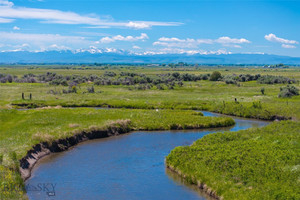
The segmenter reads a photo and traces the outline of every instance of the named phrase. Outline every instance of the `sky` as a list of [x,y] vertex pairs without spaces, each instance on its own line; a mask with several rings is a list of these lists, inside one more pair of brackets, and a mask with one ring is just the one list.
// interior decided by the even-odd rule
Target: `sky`
[[23,50],[30,51],[65,50],[92,49],[105,49],[112,52],[119,49],[139,54],[172,54],[177,53],[198,54],[219,54],[242,53],[249,54],[260,53],[300,57],[300,0],[289,1],[267,0],[225,0],[221,1],[209,0],[152,0],[148,1],[140,0],[127,1],[123,0],[0,0],[0,51],[19,51]]

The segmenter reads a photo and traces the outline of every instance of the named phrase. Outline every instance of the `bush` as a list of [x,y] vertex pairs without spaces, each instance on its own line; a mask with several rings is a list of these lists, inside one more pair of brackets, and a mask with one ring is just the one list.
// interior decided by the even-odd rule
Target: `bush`
[[261,92],[263,96],[265,93],[265,88],[261,88]]
[[229,75],[226,75],[223,79],[223,81],[227,84],[235,84],[238,82],[236,81],[238,77]]
[[94,87],[92,86],[93,87],[88,87],[87,89],[88,93],[95,93]]
[[267,75],[263,75],[265,76],[261,76],[257,81],[258,83],[263,84],[291,84],[297,82],[293,79],[291,79],[287,77],[279,76]]
[[222,77],[220,72],[216,71],[215,71],[211,74],[210,79],[210,81],[217,81],[221,79]]
[[278,96],[281,97],[290,97],[299,95],[299,89],[292,85],[287,85],[286,87],[280,88],[280,92]]

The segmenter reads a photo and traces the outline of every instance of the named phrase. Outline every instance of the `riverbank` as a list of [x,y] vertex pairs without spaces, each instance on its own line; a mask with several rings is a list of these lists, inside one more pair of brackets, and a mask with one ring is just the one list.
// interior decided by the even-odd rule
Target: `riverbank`
[[275,122],[263,128],[256,129],[256,128],[243,131],[210,134],[195,142],[191,146],[177,147],[167,156],[166,161],[167,167],[178,173],[190,182],[197,185],[215,198],[234,199],[298,199],[300,192],[297,183],[300,172],[298,169],[299,164],[299,139],[300,122],[284,121],[282,122]]
[[33,146],[32,149],[27,152],[27,155],[20,160],[20,168],[19,168],[22,179],[25,181],[31,176],[31,171],[37,162],[42,158],[50,154],[51,153],[55,153],[65,151],[79,143],[89,140],[103,138],[117,135],[127,133],[131,131],[131,120],[118,120],[107,125],[102,128],[93,127],[84,130],[71,136],[66,138],[60,139],[50,142],[42,142]]
[[[9,183],[15,187],[23,189],[24,183],[22,178],[27,179],[30,175],[30,171],[38,159],[53,152],[65,150],[81,141],[123,133],[135,130],[162,130],[193,129],[219,127],[224,127],[234,125],[234,120],[228,117],[203,117],[201,112],[189,111],[167,110],[128,110],[124,109],[98,110],[86,108],[71,109],[58,108],[54,109],[45,109],[18,111],[16,110],[0,110],[1,128],[0,144],[1,163],[0,167],[2,174],[10,174],[10,176],[1,176],[1,184]],[[18,199],[25,195],[24,191],[17,191],[9,190],[5,192],[1,192],[2,197],[8,199]],[[121,126],[115,121],[123,122],[127,120],[126,126]],[[21,164],[21,175],[19,172],[19,164]],[[114,126],[123,128],[114,130]]]

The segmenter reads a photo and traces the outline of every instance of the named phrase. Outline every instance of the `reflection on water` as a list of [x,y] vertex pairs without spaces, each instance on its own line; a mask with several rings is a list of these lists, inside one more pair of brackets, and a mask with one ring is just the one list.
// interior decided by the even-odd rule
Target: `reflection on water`
[[[138,200],[145,199],[208,199],[196,187],[188,184],[176,175],[165,170],[164,160],[171,150],[177,146],[188,145],[207,134],[218,131],[232,130],[233,131],[266,125],[268,122],[246,119],[234,118],[236,122],[235,127],[203,130],[173,131],[137,132],[110,138],[90,141],[81,144],[68,151],[52,155],[41,160],[33,172],[32,176],[26,183],[27,185],[34,186],[41,184],[50,183],[41,190],[35,190],[31,187],[28,191],[28,195],[30,199],[111,199],[117,200],[122,199]],[[218,116],[218,114],[204,112],[205,115]],[[54,189],[50,187],[50,184],[55,185]],[[54,193],[47,193],[52,189]]]

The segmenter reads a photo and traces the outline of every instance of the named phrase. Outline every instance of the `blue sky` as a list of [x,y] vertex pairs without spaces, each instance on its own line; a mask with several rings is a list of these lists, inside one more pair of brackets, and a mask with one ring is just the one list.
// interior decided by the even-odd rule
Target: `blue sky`
[[175,53],[204,54],[239,53],[262,53],[300,57],[300,1],[272,1],[268,0],[262,1],[249,1],[245,0],[235,1],[205,1],[187,0],[183,1],[177,0],[162,1],[154,0],[150,1],[100,0],[0,0],[0,51],[10,51],[27,50],[31,51],[88,49],[92,48],[105,49],[111,51],[122,49],[141,54]]

